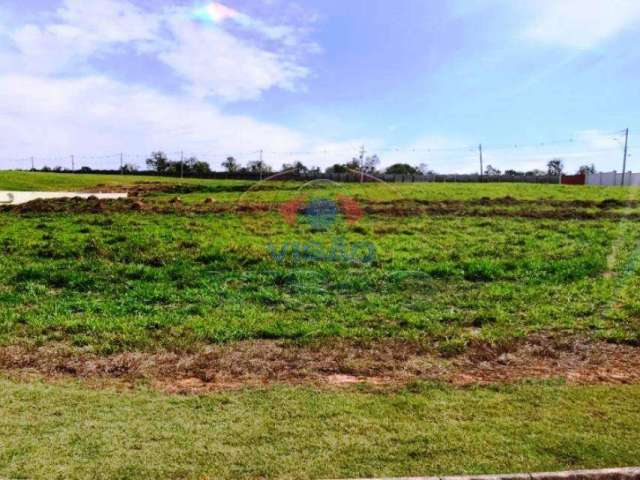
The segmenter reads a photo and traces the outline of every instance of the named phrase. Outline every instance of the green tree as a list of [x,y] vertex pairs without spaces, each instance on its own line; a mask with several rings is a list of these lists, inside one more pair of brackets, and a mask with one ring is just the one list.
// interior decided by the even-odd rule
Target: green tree
[[325,172],[330,174],[334,173],[336,174],[343,173],[347,173],[348,169],[346,165],[342,164],[334,164],[333,166],[329,167],[325,170]]
[[202,175],[207,174],[211,172],[211,168],[207,162],[195,160],[191,165],[190,168],[191,172],[197,175]]
[[561,175],[563,172],[564,167],[563,162],[560,158],[554,158],[547,163],[547,171],[549,175]]
[[159,173],[167,173],[171,166],[171,162],[169,160],[167,156],[164,152],[159,151],[151,153],[151,157],[146,160],[146,165],[153,170]]
[[252,161],[247,164],[247,169],[250,173],[263,175],[268,174],[272,172],[272,168],[267,164],[264,161],[258,160]]
[[591,174],[596,173],[596,168],[594,164],[593,163],[590,165],[584,165],[580,166],[577,173],[580,174]]
[[238,171],[239,169],[239,165],[237,162],[234,157],[230,156],[223,162],[222,161],[222,166],[226,171],[230,173],[234,173]]
[[293,171],[298,174],[300,174],[308,172],[309,170],[302,162],[298,161],[297,161],[292,164],[283,164],[282,167],[282,171]]
[[485,170],[485,175],[490,176],[497,176],[501,175],[501,171],[498,169],[490,165],[488,165]]
[[363,167],[364,172],[371,174],[375,173],[377,165],[381,164],[380,163],[380,160],[378,156],[379,155],[374,154],[374,155],[368,157],[364,160]]
[[420,173],[418,169],[408,164],[402,163],[398,163],[390,166],[385,170],[385,174],[406,175],[414,175]]

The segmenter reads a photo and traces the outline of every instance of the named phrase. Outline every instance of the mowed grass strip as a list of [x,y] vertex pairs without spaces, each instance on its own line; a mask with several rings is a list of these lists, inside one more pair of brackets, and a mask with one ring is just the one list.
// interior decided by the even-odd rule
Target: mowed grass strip
[[640,386],[598,387],[569,387],[553,383],[467,389],[452,389],[435,385],[414,385],[411,389],[387,395],[356,390],[319,392],[303,388],[278,387],[261,390],[247,390],[197,397],[167,396],[141,389],[124,392],[88,389],[76,383],[59,384],[19,383],[0,379],[0,476],[11,478],[113,479],[118,478],[323,478],[403,476],[555,470],[631,466],[640,458]]

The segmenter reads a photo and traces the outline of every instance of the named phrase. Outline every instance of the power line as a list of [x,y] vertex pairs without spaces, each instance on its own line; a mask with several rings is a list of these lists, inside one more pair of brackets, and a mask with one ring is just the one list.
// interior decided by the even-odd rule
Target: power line
[[[318,149],[294,151],[261,150],[227,153],[208,151],[198,153],[192,152],[191,156],[199,158],[218,159],[224,159],[230,156],[239,157],[249,157],[258,154],[267,154],[275,156],[325,156],[333,154],[338,155],[352,155],[356,147],[346,148],[334,149]],[[588,142],[587,138],[573,138],[551,140],[534,143],[520,143],[498,144],[494,145],[483,143],[483,149],[488,151],[501,150],[545,149],[556,145],[571,144],[576,145]],[[476,146],[463,145],[446,147],[431,147],[427,145],[417,145],[409,147],[390,146],[371,149],[380,152],[403,153],[428,153],[467,152],[471,153],[477,150]],[[148,158],[150,154],[126,153],[114,153],[116,154],[71,155],[72,169],[75,169],[75,161],[94,161],[107,160],[113,158],[126,159],[141,159]],[[33,168],[36,158],[41,163],[63,163],[68,156],[52,156],[48,157],[5,158],[0,161],[14,163],[29,162]],[[597,132],[599,137],[603,138],[609,135],[625,135],[628,151],[628,130],[619,130],[612,132]],[[584,153],[597,153],[618,150],[613,146],[612,148],[585,149]],[[184,156],[183,151],[170,153],[179,156],[183,162]],[[563,152],[564,155],[576,155],[573,153]]]

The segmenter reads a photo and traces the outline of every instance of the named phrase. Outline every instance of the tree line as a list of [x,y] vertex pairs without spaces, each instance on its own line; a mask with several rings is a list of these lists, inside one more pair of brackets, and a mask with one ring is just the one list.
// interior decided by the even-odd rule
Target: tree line
[[[377,169],[381,161],[378,155],[367,156],[353,157],[349,162],[334,164],[324,169],[324,173],[330,174],[353,173],[363,172],[370,175],[388,174],[393,175],[431,175],[436,173],[424,163],[416,166],[405,163],[396,163],[382,170]],[[213,172],[209,164],[194,157],[178,160],[171,160],[164,152],[158,151],[152,153],[145,161],[147,168],[162,175],[173,176],[202,176]],[[488,164],[482,173],[487,176],[539,176],[550,175],[557,176],[565,173],[563,159],[555,158],[546,163],[547,170],[536,169],[525,171],[508,169],[503,172]],[[261,160],[250,161],[245,165],[241,165],[234,157],[229,156],[221,164],[224,171],[230,174],[250,174],[264,176],[274,173],[272,167]],[[296,175],[321,174],[322,170],[316,166],[308,167],[300,161],[282,164],[280,172],[289,172]],[[596,173],[596,168],[594,164],[581,166],[576,173],[581,174]],[[128,163],[121,166],[119,170],[123,173],[132,173],[138,170],[137,166]],[[46,166],[39,171],[57,172],[70,171],[59,167],[50,168]],[[78,171],[82,173],[87,173],[93,171],[90,167],[82,166]]]
[[[519,171],[511,169],[504,170],[504,173],[500,170],[489,165],[485,168],[483,174],[489,176],[498,176],[502,175],[507,176],[542,176],[546,175],[555,176],[566,174],[563,160],[559,158],[555,158],[547,162],[547,170],[535,169],[528,171]],[[596,173],[596,168],[594,164],[580,166],[576,173],[577,174],[583,174]]]

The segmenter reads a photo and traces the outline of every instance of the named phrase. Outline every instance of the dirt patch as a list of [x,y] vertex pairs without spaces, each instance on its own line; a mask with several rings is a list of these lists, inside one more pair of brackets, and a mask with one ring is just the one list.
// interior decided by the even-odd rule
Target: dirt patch
[[[465,201],[430,201],[402,200],[381,202],[371,201],[359,201],[359,208],[371,215],[394,216],[433,216],[506,217],[559,220],[640,220],[640,212],[636,211],[627,212],[618,210],[611,210],[618,201],[608,200],[601,202],[583,202],[537,201],[517,200],[510,197],[504,197],[495,199],[480,199]],[[62,213],[67,214],[137,212],[155,214],[218,214],[229,213],[238,214],[268,212],[278,212],[282,203],[256,202],[217,202],[209,198],[197,203],[184,203],[178,195],[169,201],[159,201],[144,197],[110,200],[93,197],[85,199],[79,197],[58,199],[36,200],[20,205],[0,207],[0,212],[10,212],[18,214],[49,214]],[[634,208],[635,202],[627,202],[624,207]],[[300,206],[298,213],[304,213],[304,206]],[[164,188],[164,184],[157,185]]]
[[203,193],[242,192],[247,190],[247,185],[218,185],[175,183],[156,181],[145,181],[131,184],[99,184],[95,186],[84,189],[83,192],[90,193],[103,193],[107,192],[120,193],[126,193],[132,197],[140,197],[159,193],[178,194]]
[[363,203],[366,213],[375,215],[410,216],[428,215],[433,216],[506,217],[566,220],[577,219],[582,220],[621,219],[636,220],[640,219],[640,214],[636,212],[615,211],[622,208],[632,209],[640,206],[640,202],[636,201],[623,202],[618,200],[610,199],[598,202],[577,200],[565,201],[540,199],[536,200],[521,200],[508,197],[490,198],[484,197],[479,199],[434,201],[428,200],[400,200]]
[[201,193],[236,193],[240,194],[249,191],[275,191],[296,190],[300,187],[297,183],[286,185],[279,183],[273,183],[267,182],[253,185],[240,183],[238,184],[210,184],[176,183],[156,181],[145,181],[131,184],[99,184],[95,186],[87,188],[81,191],[88,193],[105,193],[109,192],[118,193],[127,193],[131,196],[143,196],[160,193],[173,193],[178,194]]
[[152,182],[139,182],[132,184],[98,184],[92,187],[83,189],[82,192],[91,193],[126,193],[132,196],[140,196],[153,193],[162,193],[173,192],[174,184],[163,182]]
[[17,214],[57,214],[114,213],[137,212],[155,214],[236,213],[268,211],[276,207],[265,203],[245,204],[223,203],[216,203],[209,199],[205,199],[201,204],[184,204],[179,197],[175,197],[167,202],[150,201],[142,198],[131,198],[111,200],[99,199],[93,196],[86,199],[78,197],[72,198],[50,199],[40,199],[18,205],[0,207],[0,212],[9,212]]
[[249,341],[220,346],[203,347],[196,353],[161,352],[157,353],[131,352],[102,357],[63,345],[30,348],[15,346],[0,348],[0,370],[8,374],[27,375],[37,374],[49,378],[75,377],[94,381],[115,380],[131,385],[142,380],[163,391],[174,393],[195,393],[273,384],[304,384],[328,387],[340,387],[363,383],[385,388],[395,388],[420,380],[441,381],[456,385],[511,383],[527,379],[563,379],[572,384],[615,384],[640,382],[640,347],[588,341],[577,338],[558,340],[548,336],[535,336],[499,348],[480,342],[472,344],[464,354],[451,358],[442,358],[436,351],[417,342],[394,340],[359,342],[339,340],[311,345],[301,345],[276,341]]

